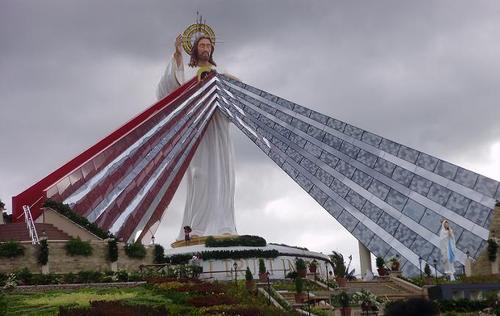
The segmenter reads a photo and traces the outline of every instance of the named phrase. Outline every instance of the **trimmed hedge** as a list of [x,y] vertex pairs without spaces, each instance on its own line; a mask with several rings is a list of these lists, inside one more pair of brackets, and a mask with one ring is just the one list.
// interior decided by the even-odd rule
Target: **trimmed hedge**
[[261,247],[265,247],[267,244],[266,240],[262,237],[249,235],[244,235],[236,237],[218,240],[211,236],[206,239],[205,244],[206,247],[232,247],[238,246]]
[[113,238],[113,236],[111,233],[104,230],[99,227],[94,223],[89,222],[85,217],[79,215],[72,210],[69,205],[58,202],[49,199],[45,201],[43,206],[53,209],[62,215],[91,232],[102,239]]
[[48,243],[46,239],[41,239],[40,242],[37,259],[37,262],[41,265],[46,265],[48,262],[49,252]]
[[[213,251],[205,251],[201,252],[200,259],[206,260],[229,259],[236,259],[259,258],[276,258],[281,254],[276,250],[264,250],[256,249],[254,250],[239,250],[231,251],[227,250]],[[192,259],[193,254],[179,254],[179,255],[166,256],[166,262],[173,264],[187,264],[190,259]]]
[[159,264],[161,264],[165,262],[164,249],[161,245],[157,244],[156,244],[154,248],[154,263]]
[[107,257],[110,262],[116,262],[118,259],[118,248],[117,241],[114,239],[110,239],[108,242],[108,255]]
[[93,251],[92,247],[88,241],[83,241],[78,237],[76,238],[72,238],[66,243],[65,248],[67,252],[68,255],[73,256],[88,256],[92,255],[92,251]]
[[137,243],[132,243],[125,245],[124,249],[127,256],[131,258],[142,259],[146,256],[146,250],[144,246],[139,242],[135,242]]
[[13,257],[23,256],[24,254],[24,248],[19,242],[15,241],[9,241],[4,243],[0,243],[0,257],[15,258]]

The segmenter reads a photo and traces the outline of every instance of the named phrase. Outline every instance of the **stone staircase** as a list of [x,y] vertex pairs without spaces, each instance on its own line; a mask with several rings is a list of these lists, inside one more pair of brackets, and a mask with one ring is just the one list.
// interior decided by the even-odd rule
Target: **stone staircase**
[[421,288],[401,279],[390,277],[392,278],[384,278],[372,281],[353,281],[347,283],[347,291],[351,293],[357,292],[363,289],[368,291],[385,300],[400,300],[418,297],[422,298],[426,296],[426,292]]
[[[31,241],[29,233],[27,229],[26,223],[22,222],[23,223],[14,223],[4,224],[0,225],[0,242],[12,241]],[[50,224],[42,223],[35,223],[35,225],[39,238],[41,238],[44,236],[43,231],[48,240],[69,240],[70,236],[61,230]]]

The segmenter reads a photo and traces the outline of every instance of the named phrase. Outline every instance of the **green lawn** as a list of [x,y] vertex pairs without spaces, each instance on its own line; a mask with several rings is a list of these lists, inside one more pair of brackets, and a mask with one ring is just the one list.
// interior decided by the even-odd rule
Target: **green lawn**
[[130,304],[161,305],[173,303],[169,299],[161,295],[156,294],[151,290],[145,287],[136,287],[138,288],[110,289],[85,289],[66,291],[53,291],[31,294],[22,294],[14,293],[6,294],[7,306],[6,316],[14,315],[45,316],[57,315],[59,306],[73,306],[77,305],[82,307],[89,306],[89,302],[95,300],[103,301],[118,300],[124,300]]

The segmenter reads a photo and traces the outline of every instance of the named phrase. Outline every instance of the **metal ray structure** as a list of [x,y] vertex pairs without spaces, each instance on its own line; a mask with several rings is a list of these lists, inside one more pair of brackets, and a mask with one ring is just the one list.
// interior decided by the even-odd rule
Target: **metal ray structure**
[[485,246],[496,201],[500,199],[499,182],[330,117],[220,74],[213,74],[199,83],[192,80],[53,173],[13,199],[14,218],[22,218],[22,205],[32,206],[34,219],[39,216],[41,203],[48,198],[70,204],[75,211],[125,240],[143,240],[154,233],[181,180],[214,111],[219,110],[374,255],[386,258],[399,255],[403,272],[409,276],[419,273],[420,261],[432,264],[436,258],[438,271],[442,271],[439,249],[439,232],[441,219],[447,218],[455,232],[457,244],[457,269],[462,269],[468,256],[476,258]]

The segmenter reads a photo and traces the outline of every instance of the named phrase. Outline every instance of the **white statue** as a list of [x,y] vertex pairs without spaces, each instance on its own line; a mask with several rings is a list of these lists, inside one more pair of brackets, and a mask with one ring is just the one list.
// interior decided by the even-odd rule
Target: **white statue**
[[[234,187],[235,183],[234,166],[234,153],[231,139],[229,133],[229,120],[216,110],[211,120],[186,173],[187,181],[187,196],[184,214],[178,240],[184,240],[185,236],[183,227],[188,226],[192,229],[191,236],[230,235],[236,235],[234,212]],[[175,51],[158,86],[157,96],[160,100],[185,82],[185,77],[189,80],[196,74],[198,67],[215,67],[216,65],[213,59],[214,45],[210,37],[202,36],[198,38],[194,42],[189,65],[193,71],[186,76],[182,58],[182,35],[178,35],[175,44]]]
[[443,220],[440,232],[440,243],[441,259],[443,263],[445,275],[448,275],[451,281],[456,280],[454,276],[455,272],[454,264],[456,260],[456,242],[454,233],[450,226],[448,220]]

